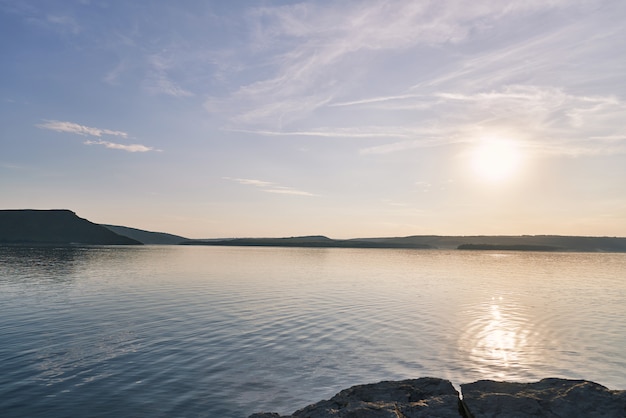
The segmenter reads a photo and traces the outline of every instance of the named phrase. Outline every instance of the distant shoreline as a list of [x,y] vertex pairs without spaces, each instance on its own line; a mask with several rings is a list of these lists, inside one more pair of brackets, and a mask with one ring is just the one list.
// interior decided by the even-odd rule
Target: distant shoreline
[[387,248],[392,249],[438,249],[428,244],[400,244],[379,242],[352,240],[336,240],[328,239],[321,241],[299,241],[299,238],[279,238],[275,239],[267,238],[261,238],[259,239],[236,239],[211,241],[191,240],[180,243],[180,245],[203,246],[228,246],[259,247],[288,247],[311,248],[357,248],[383,249]]
[[307,236],[303,237],[273,238],[241,238],[214,240],[189,240],[181,242],[180,245],[204,246],[278,247],[321,248],[360,248],[389,249],[436,249],[459,250],[490,251],[563,252],[600,252],[619,253],[626,252],[626,238],[606,237],[528,236],[416,236],[389,238],[363,238],[343,240],[336,240],[323,236]]
[[77,216],[74,212],[66,209],[52,210],[30,210],[0,210],[0,246],[70,246],[105,245],[172,245],[290,247],[317,248],[406,249],[434,249],[457,250],[568,252],[595,252],[622,253],[626,252],[626,237],[602,237],[549,235],[489,236],[483,235],[459,236],[418,235],[398,237],[380,237],[345,239],[332,239],[322,235],[271,238],[190,239],[168,233],[147,231],[129,227],[93,223]]
[[514,245],[504,245],[482,244],[462,244],[457,247],[458,250],[488,251],[492,250],[501,251],[523,251],[546,252],[566,252],[568,251],[560,247],[543,245],[526,245],[522,244]]

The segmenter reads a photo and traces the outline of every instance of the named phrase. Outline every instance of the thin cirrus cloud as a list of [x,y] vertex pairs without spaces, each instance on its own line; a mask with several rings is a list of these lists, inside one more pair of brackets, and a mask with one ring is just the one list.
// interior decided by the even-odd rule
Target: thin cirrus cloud
[[[85,126],[73,122],[52,120],[48,120],[43,123],[35,125],[39,128],[62,133],[69,133],[84,136],[88,136],[100,138],[104,136],[114,136],[126,139],[130,136],[126,132]],[[99,145],[109,149],[116,149],[134,153],[137,152],[162,151],[157,149],[140,144],[123,144],[102,140],[89,140],[82,142],[86,145]]]
[[[299,119],[327,104],[332,97],[346,93],[337,88],[338,84],[349,85],[352,77],[363,72],[364,68],[354,68],[352,59],[367,59],[390,52],[407,50],[411,48],[459,43],[492,22],[507,16],[526,15],[535,11],[548,10],[566,6],[568,2],[508,2],[504,4],[483,1],[466,8],[460,8],[453,2],[442,2],[435,7],[426,2],[351,4],[336,4],[332,6],[302,5],[259,8],[250,13],[254,36],[252,51],[271,48],[281,51],[269,62],[274,68],[274,74],[240,87],[225,99],[237,109],[232,118],[235,123],[284,125]],[[209,108],[214,98],[206,102]],[[340,24],[337,16],[342,16]],[[393,25],[385,24],[392,21]]]
[[65,15],[49,15],[46,17],[46,21],[51,24],[59,27],[75,35],[79,34],[82,30],[81,26],[79,25],[73,17]]
[[255,179],[237,178],[227,177],[223,177],[223,179],[235,182],[244,185],[253,186],[258,188],[262,191],[268,193],[289,195],[306,196],[317,196],[315,194],[290,187],[278,185],[276,183]]
[[[422,124],[436,126],[444,113],[447,122],[444,126],[428,129],[420,128],[370,127],[371,133],[392,138],[400,138],[401,142],[379,145],[361,150],[361,153],[388,153],[417,147],[445,145],[459,142],[459,138],[466,138],[466,142],[480,130],[502,127],[516,128],[525,137],[543,137],[544,145],[534,144],[536,152],[543,150],[547,154],[577,155],[586,154],[621,154],[625,152],[620,138],[624,138],[622,121],[626,119],[626,104],[615,95],[576,95],[563,88],[528,85],[508,85],[497,89],[470,92],[435,92],[430,95],[416,98],[424,110],[430,110],[431,114],[424,114],[421,120]],[[396,97],[385,97],[380,100],[376,97],[343,104],[345,106],[369,106],[381,112],[413,107],[405,95]],[[335,130],[335,136],[352,136],[349,129]],[[598,147],[598,138],[610,138],[608,146]],[[362,127],[351,130],[366,137]],[[331,136],[331,132],[324,132],[324,136]]]
[[[254,8],[248,15],[253,39],[245,53],[253,57],[260,52],[269,53],[262,63],[265,67],[264,75],[223,95],[207,98],[205,108],[212,114],[221,114],[226,122],[223,129],[266,136],[360,138],[388,138],[390,142],[363,149],[359,153],[387,153],[418,147],[454,144],[479,131],[499,130],[504,127],[524,138],[535,138],[534,149],[545,154],[577,155],[597,153],[594,136],[619,137],[624,134],[621,121],[626,120],[626,106],[610,90],[596,90],[598,74],[609,81],[619,82],[626,68],[625,61],[607,47],[621,43],[622,24],[609,13],[587,1],[514,1],[503,3],[478,1],[463,9],[451,1],[401,3],[340,3],[330,7],[307,4]],[[397,70],[392,81],[367,62],[384,62],[387,57],[400,54],[426,57],[414,75]],[[472,54],[437,54],[430,65],[428,55],[455,45],[474,45]],[[571,17],[554,26],[533,26],[537,20],[555,12]],[[489,33],[495,26],[510,38],[492,42],[482,40],[481,33]],[[529,37],[506,32],[507,23],[528,26]],[[622,144],[614,143],[603,147],[601,153],[623,154]],[[368,83],[387,86],[367,95],[358,87]],[[243,63],[245,57],[233,52]],[[332,118],[324,121],[323,116],[330,114]],[[401,119],[398,112],[408,112]]]
[[[338,103],[343,107],[372,107],[381,112],[397,110],[399,106],[413,108],[411,100],[417,101],[425,113],[421,116],[420,126],[389,126],[363,125],[351,127],[330,127],[305,130],[258,130],[232,129],[232,131],[268,136],[296,136],[344,138],[384,138],[399,141],[377,145],[359,150],[361,154],[376,154],[398,152],[413,148],[434,147],[471,141],[481,130],[506,126],[512,129],[516,127],[527,137],[542,137],[543,143],[530,144],[536,152],[552,155],[611,154],[624,154],[622,121],[626,119],[626,104],[614,95],[576,95],[563,88],[529,85],[507,85],[497,89],[468,92],[440,91],[425,95],[404,95],[366,98],[351,102]],[[602,147],[598,147],[598,137],[614,139]],[[447,124],[441,124],[442,114],[446,117]]]
[[150,73],[144,84],[145,88],[150,92],[154,94],[161,94],[179,98],[194,96],[194,93],[181,87],[169,77],[168,73],[174,66],[174,64],[170,62],[171,60],[158,55],[154,55],[148,60],[152,68]]
[[90,136],[101,137],[102,135],[119,136],[127,139],[128,135],[126,132],[90,127],[71,122],[53,120],[49,120],[44,123],[36,125],[38,127],[44,129],[52,130],[57,132],[70,133],[86,136]]
[[189,97],[194,96],[194,93],[184,89],[179,86],[167,77],[166,74],[160,73],[155,73],[150,77],[146,83],[146,89],[150,92],[154,94],[161,94],[179,98],[185,97]]
[[224,129],[225,131],[245,133],[266,136],[283,136],[294,137],[298,136],[309,137],[336,138],[384,138],[397,137],[401,138],[410,137],[413,131],[403,128],[397,128],[373,126],[375,127],[341,128],[319,128],[315,130],[305,131],[282,131],[260,130],[230,129]]
[[89,145],[101,145],[105,147],[105,148],[123,150],[129,152],[141,152],[156,151],[160,151],[150,147],[139,144],[131,144],[127,145],[123,144],[115,143],[107,141],[95,141],[89,140],[84,142],[84,144]]
[[412,99],[421,96],[414,94],[405,94],[401,95],[376,97],[369,98],[349,101],[345,102],[332,103],[327,106],[332,107],[341,107],[359,105],[365,105],[374,104],[382,102],[394,101],[408,99]]

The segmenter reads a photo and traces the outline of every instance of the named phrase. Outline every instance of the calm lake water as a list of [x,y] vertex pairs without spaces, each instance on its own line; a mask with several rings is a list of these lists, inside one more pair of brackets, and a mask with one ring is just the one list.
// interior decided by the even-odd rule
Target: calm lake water
[[547,376],[590,379],[613,389],[626,389],[626,254],[440,251],[431,250],[326,249],[148,246],[140,247],[40,248],[0,248],[0,417],[47,416],[245,417],[260,410],[288,413],[356,384],[426,376],[448,378],[456,385],[482,379],[533,381]]

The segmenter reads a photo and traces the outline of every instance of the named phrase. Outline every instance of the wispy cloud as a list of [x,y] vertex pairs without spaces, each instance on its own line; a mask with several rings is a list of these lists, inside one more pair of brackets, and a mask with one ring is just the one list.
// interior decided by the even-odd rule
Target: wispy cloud
[[399,95],[376,97],[368,98],[350,101],[342,102],[332,103],[327,106],[331,107],[339,107],[360,105],[377,103],[410,99],[420,97],[420,95],[412,94],[402,94],[404,95]]
[[442,146],[453,144],[455,143],[468,142],[468,139],[460,139],[458,135],[454,134],[438,137],[425,137],[418,139],[400,141],[379,145],[364,148],[359,151],[359,153],[365,155],[386,154],[405,151],[418,148],[426,148]]
[[152,93],[157,94],[162,94],[180,98],[194,96],[194,93],[183,88],[170,77],[168,73],[175,65],[172,63],[161,54],[151,56],[149,62],[152,69],[145,82],[146,89]]
[[26,169],[26,166],[18,165],[19,164],[10,163],[0,162],[0,168],[6,169],[9,170],[22,170]]
[[355,139],[360,138],[387,139],[396,141],[360,149],[360,154],[385,154],[418,148],[442,146],[474,141],[479,136],[499,131],[534,143],[533,148],[536,152],[567,155],[624,153],[621,139],[625,136],[622,120],[626,120],[626,103],[614,95],[578,95],[559,87],[513,84],[485,91],[436,91],[429,94],[377,97],[346,103],[345,106],[365,104],[375,104],[380,112],[394,112],[398,110],[397,100],[402,100],[404,108],[410,108],[414,99],[420,103],[419,125],[411,124],[399,125],[362,125],[351,127],[324,127],[306,130],[276,130],[232,129],[228,130],[265,136],[339,138]]
[[626,133],[622,135],[595,136],[590,137],[591,140],[596,140],[605,142],[610,143],[616,143],[625,142],[626,144]]
[[456,105],[460,104],[464,112],[488,114],[493,118],[513,118],[530,120],[534,121],[533,125],[541,124],[544,128],[557,125],[561,129],[566,127],[573,128],[580,128],[584,126],[592,126],[597,130],[600,120],[611,125],[605,127],[609,129],[615,128],[618,123],[626,117],[626,105],[614,96],[592,96],[571,94],[561,88],[526,85],[511,85],[487,92],[478,92],[473,94],[457,93],[436,93],[435,96],[444,100],[446,104]]
[[183,97],[189,97],[194,96],[193,92],[184,89],[168,78],[162,74],[158,74],[152,78],[150,83],[148,89],[153,92],[167,95],[180,98]]
[[[538,153],[568,155],[603,153],[623,153],[623,142],[597,139],[623,137],[626,109],[618,91],[609,86],[620,86],[626,63],[612,48],[623,51],[624,27],[609,9],[626,10],[615,2],[602,6],[586,1],[512,1],[502,3],[480,0],[467,7],[459,7],[457,2],[443,0],[439,2],[377,2],[337,3],[323,6],[313,3],[249,9],[247,20],[251,29],[249,46],[225,57],[236,57],[261,69],[258,73],[225,93],[208,98],[204,105],[212,114],[225,118],[225,129],[264,136],[363,139],[379,139],[379,143],[360,149],[360,154],[384,154],[417,148],[443,146],[475,141],[478,135],[498,130],[523,140]],[[524,27],[529,31],[523,35],[507,28]],[[541,25],[548,16],[554,25]],[[500,34],[497,39],[487,34]]]
[[[503,19],[543,12],[564,7],[576,7],[578,3],[556,0],[551,2],[531,1],[514,1],[503,3],[478,1],[462,8],[452,1],[430,2],[403,2],[339,3],[319,5],[314,3],[254,8],[247,14],[253,38],[248,53],[271,52],[271,58],[265,61],[270,75],[239,87],[228,96],[219,98],[221,102],[228,104],[221,110],[231,113],[231,121],[236,125],[262,126],[282,129],[325,106],[339,107],[410,98],[411,94],[381,95],[374,99],[348,99],[355,87],[366,81],[372,71],[366,63],[375,57],[384,60],[387,53],[463,42]],[[213,97],[206,102],[209,107],[217,98]],[[414,54],[425,53],[415,49]],[[354,65],[360,61],[365,65]]]
[[261,180],[253,179],[237,178],[227,177],[223,177],[223,179],[235,182],[244,185],[253,186],[258,188],[262,191],[267,193],[280,194],[294,195],[303,196],[317,196],[315,194],[290,187],[284,186],[279,185],[275,183]]
[[429,192],[431,191],[432,185],[430,182],[424,181],[418,181],[414,183],[417,189],[425,193]]
[[75,35],[80,33],[82,30],[81,26],[78,23],[72,16],[64,15],[49,15],[46,17],[46,21],[63,29],[70,32]]
[[299,136],[329,138],[406,138],[410,137],[415,133],[413,129],[375,126],[365,126],[363,127],[339,128],[319,128],[315,130],[305,131],[281,131],[259,130],[229,129],[224,129],[228,131],[246,133],[265,136],[281,136],[294,137]]
[[145,146],[140,144],[123,144],[115,143],[107,141],[94,141],[90,140],[83,143],[89,145],[100,145],[110,149],[114,149],[121,150],[129,152],[142,152],[157,151],[161,151],[154,148]]
[[83,32],[83,28],[75,16],[72,15],[69,7],[63,7],[63,11],[48,12],[48,8],[46,4],[39,2],[30,2],[0,1],[0,11],[18,16],[23,19],[26,23],[62,34],[68,34],[77,35]]
[[245,185],[250,185],[258,187],[268,187],[272,186],[273,183],[265,181],[253,179],[232,178],[230,177],[223,177],[224,179],[229,180]]
[[275,186],[277,187],[264,189],[263,191],[270,193],[281,194],[295,195],[304,196],[316,196],[315,194],[308,192],[295,189],[289,187],[285,187]]
[[[114,136],[126,139],[129,137],[128,133],[121,131],[84,126],[73,122],[52,120],[48,120],[44,123],[35,125],[42,129],[52,130],[56,132],[76,134],[82,136],[89,136],[99,138],[106,136]],[[83,142],[86,145],[100,145],[110,149],[115,149],[130,152],[145,152],[154,151],[161,152],[162,150],[140,144],[123,144],[102,140],[88,140]]]
[[119,136],[127,139],[128,135],[126,132],[90,127],[71,122],[53,120],[49,120],[44,123],[36,125],[37,127],[54,131],[59,132],[71,133],[86,136],[91,136],[100,137],[103,135]]
[[122,76],[127,69],[128,65],[126,61],[122,60],[105,75],[103,79],[107,84],[114,85],[118,85],[120,77]]
[[[428,107],[431,111],[420,114],[421,124],[434,126],[429,130],[421,128],[402,128],[403,136],[397,136],[401,141],[364,148],[360,152],[364,154],[375,154],[397,152],[413,148],[471,142],[479,136],[497,132],[501,135],[510,135],[531,143],[536,152],[567,155],[624,153],[624,149],[621,138],[626,136],[622,121],[626,119],[626,103],[614,95],[578,95],[558,87],[527,85],[505,85],[498,89],[472,92],[433,92],[425,101],[431,103]],[[382,103],[379,111],[394,110],[394,106],[387,108]]]

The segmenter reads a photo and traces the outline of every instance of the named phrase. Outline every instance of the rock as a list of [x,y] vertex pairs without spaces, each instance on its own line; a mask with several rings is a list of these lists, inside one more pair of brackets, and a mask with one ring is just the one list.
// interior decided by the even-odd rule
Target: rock
[[459,399],[458,393],[449,381],[436,378],[422,378],[395,382],[385,381],[379,383],[355,386],[340,392],[332,398],[306,407],[287,416],[271,413],[255,413],[248,418],[405,418],[432,417],[445,418],[449,417],[482,418],[525,418],[529,417],[564,418],[582,417],[589,418],[626,418],[626,391],[610,390],[603,386],[590,381],[547,378],[535,383],[516,383],[485,380],[462,385],[463,401]]
[[500,417],[515,418],[536,417],[565,418],[577,417],[594,418],[622,418],[626,417],[626,391],[612,391],[601,385],[589,381],[548,378],[534,383],[522,383],[500,382],[485,380],[462,385],[463,401],[467,409],[474,418],[491,418]]
[[279,414],[275,413],[257,413],[250,415],[249,418],[282,418]]
[[385,381],[374,384],[358,385],[342,391],[330,399],[308,406],[286,417],[268,413],[251,415],[250,418],[396,418],[419,418],[424,417],[459,418],[459,400],[458,393],[449,381],[436,378],[421,378],[394,382]]

